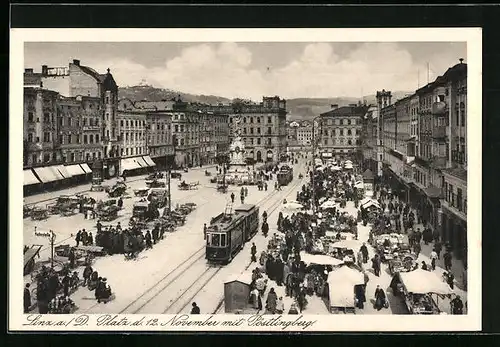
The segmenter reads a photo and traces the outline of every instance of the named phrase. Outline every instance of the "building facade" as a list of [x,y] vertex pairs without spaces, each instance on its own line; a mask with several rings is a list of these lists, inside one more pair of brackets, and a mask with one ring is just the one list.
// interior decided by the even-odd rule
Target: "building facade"
[[172,128],[173,144],[175,151],[175,165],[181,167],[195,167],[200,165],[201,161],[200,156],[201,152],[200,148],[201,140],[201,127],[203,119],[203,112],[178,98],[173,106],[172,119]]
[[377,172],[377,133],[378,111],[378,107],[371,105],[368,109],[362,121],[362,127],[361,132],[360,143],[362,151],[363,170],[369,169],[373,173]]
[[[118,87],[109,69],[106,74],[101,74],[89,67],[80,64],[80,61],[75,59],[66,67],[50,67],[43,65],[40,73],[35,73],[32,68],[25,69],[24,78],[24,83],[28,88],[35,86],[49,90],[65,98],[73,98],[75,102],[65,99],[62,103],[66,111],[62,111],[60,119],[72,119],[76,119],[74,113],[77,103],[81,103],[80,109],[82,120],[81,126],[84,126],[86,130],[81,129],[82,144],[85,145],[84,140],[86,135],[88,142],[82,151],[73,150],[73,133],[71,139],[72,143],[67,143],[69,132],[74,132],[74,123],[62,126],[62,134],[56,133],[54,142],[60,141],[59,135],[63,136],[63,143],[57,145],[66,147],[54,153],[56,163],[62,163],[66,152],[66,159],[75,154],[75,158],[82,157],[82,160],[98,160],[101,155],[104,177],[116,176],[118,170],[120,153],[116,118],[117,106]],[[99,120],[97,130],[95,119],[96,114]],[[82,124],[92,118],[92,123]],[[94,142],[90,143],[91,135]]]
[[313,128],[312,123],[307,121],[303,121],[300,125],[297,130],[297,139],[298,145],[306,149],[311,147],[313,139]]
[[128,99],[121,99],[118,104],[119,114],[120,138],[122,142],[122,157],[128,157],[141,155],[150,157],[157,166],[164,168],[167,162],[167,157],[174,155],[172,127],[172,115],[174,102],[170,101],[152,102],[140,101],[134,102]]
[[365,105],[350,104],[352,105],[339,107],[336,105],[332,105],[333,109],[320,115],[320,139],[318,146],[322,157],[335,157],[339,159],[355,155],[359,147],[362,128],[362,121],[369,107]]
[[56,155],[58,144],[57,145],[58,136],[57,119],[59,94],[56,92],[37,87],[24,87],[24,94],[23,131],[24,139],[23,143],[24,161],[24,166],[42,166],[56,163],[57,153]]

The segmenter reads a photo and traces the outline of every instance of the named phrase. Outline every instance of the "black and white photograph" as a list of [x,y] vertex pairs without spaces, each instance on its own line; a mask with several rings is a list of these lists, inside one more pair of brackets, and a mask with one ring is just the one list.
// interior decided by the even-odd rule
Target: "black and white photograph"
[[56,30],[12,30],[12,53],[17,57],[11,68],[10,143],[10,224],[10,323],[21,329],[158,329],[282,331],[327,330],[365,330],[431,331],[479,328],[481,310],[481,211],[481,33],[480,29],[449,29],[201,30],[157,29],[123,30],[99,29],[100,35],[86,35],[86,29]]

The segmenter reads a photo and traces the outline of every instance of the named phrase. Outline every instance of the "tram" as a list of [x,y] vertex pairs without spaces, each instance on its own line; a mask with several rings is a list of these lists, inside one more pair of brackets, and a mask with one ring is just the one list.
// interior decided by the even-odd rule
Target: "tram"
[[210,224],[207,228],[206,237],[206,258],[208,262],[215,263],[230,263],[234,257],[243,247],[245,243],[251,240],[253,236],[257,233],[259,225],[259,207],[251,204],[245,204],[238,207],[231,214],[222,213],[213,218]]
[[293,168],[289,166],[285,165],[284,165],[282,166],[281,166],[280,170],[277,174],[277,178],[278,182],[281,186],[285,186],[289,184],[293,179]]

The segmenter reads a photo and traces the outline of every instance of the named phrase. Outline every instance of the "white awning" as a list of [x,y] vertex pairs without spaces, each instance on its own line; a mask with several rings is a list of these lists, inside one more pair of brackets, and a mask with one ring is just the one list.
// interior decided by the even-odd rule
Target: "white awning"
[[23,171],[24,177],[23,186],[31,185],[40,183],[40,181],[34,174],[31,169],[28,169]]
[[326,158],[330,158],[332,157],[332,153],[329,153],[325,152],[321,154],[321,156]]
[[80,164],[81,168],[83,169],[86,174],[88,174],[92,173],[92,171],[88,165],[87,163],[82,163],[84,164]]
[[48,167],[53,173],[57,178],[57,180],[62,180],[66,178],[59,172],[58,167],[57,165]]
[[58,165],[54,168],[57,169],[60,174],[65,178],[71,178],[73,175],[68,171],[64,165]]
[[126,158],[121,160],[121,173],[126,170],[134,170],[142,167],[133,159],[135,158]]
[[153,160],[152,160],[150,156],[144,156],[143,158],[147,164],[151,167],[156,166],[156,165]]
[[42,183],[47,183],[56,181],[60,179],[52,170],[48,167],[38,167],[40,168],[35,168],[33,169],[39,178]]
[[138,157],[133,159],[137,160],[135,161],[137,162],[143,167],[149,167],[148,163],[145,161],[143,157]]
[[82,168],[80,165],[76,164],[74,165],[69,165],[65,167],[68,172],[73,176],[85,175],[86,173]]

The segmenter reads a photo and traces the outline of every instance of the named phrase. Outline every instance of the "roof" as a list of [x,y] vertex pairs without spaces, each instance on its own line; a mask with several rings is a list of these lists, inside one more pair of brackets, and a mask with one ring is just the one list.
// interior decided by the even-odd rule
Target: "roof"
[[365,105],[356,106],[358,105],[354,106],[343,106],[329,111],[324,113],[320,114],[320,116],[349,116],[351,115],[363,117],[367,111],[369,107]]
[[250,204],[244,204],[240,206],[236,208],[235,207],[235,211],[243,211],[247,212],[256,207],[256,205]]
[[455,167],[457,168],[445,169],[443,170],[444,172],[460,179],[464,181],[467,181],[467,170],[466,170],[461,167]]

